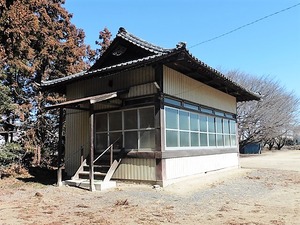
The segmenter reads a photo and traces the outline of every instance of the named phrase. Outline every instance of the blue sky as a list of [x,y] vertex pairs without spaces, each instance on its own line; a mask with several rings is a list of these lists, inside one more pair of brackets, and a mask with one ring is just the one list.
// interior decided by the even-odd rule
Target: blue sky
[[257,76],[269,76],[277,80],[290,91],[294,91],[300,98],[300,5],[291,9],[275,15],[215,40],[190,48],[192,46],[220,35],[252,22],[263,17],[300,3],[300,0],[180,0],[129,0],[125,1],[109,0],[66,0],[65,8],[73,15],[72,22],[79,28],[83,29],[86,34],[86,43],[95,48],[95,41],[98,37],[99,31],[106,27],[111,31],[114,38],[119,27],[123,27],[129,32],[151,43],[167,48],[174,48],[179,41],[184,41],[192,54],[205,63],[221,71],[232,70],[237,70]]

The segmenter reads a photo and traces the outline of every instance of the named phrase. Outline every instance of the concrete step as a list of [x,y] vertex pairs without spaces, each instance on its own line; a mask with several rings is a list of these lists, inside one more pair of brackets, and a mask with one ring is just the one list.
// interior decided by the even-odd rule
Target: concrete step
[[[109,171],[110,165],[94,165],[94,171],[97,172],[107,173],[108,169]],[[83,167],[83,171],[89,171],[89,165],[86,165]]]
[[[66,180],[62,183],[65,185],[71,186],[78,187],[86,189],[89,189],[90,185],[89,180],[87,179],[77,179],[75,180]],[[101,180],[95,180],[94,183],[95,189],[100,191],[105,190],[111,188],[115,188],[116,186],[116,181],[105,181],[105,182]]]
[[[94,170],[94,179],[100,180],[104,179],[104,178],[106,175],[106,173],[100,172],[95,172]],[[89,171],[83,171],[79,173],[79,178],[82,179],[89,179]]]

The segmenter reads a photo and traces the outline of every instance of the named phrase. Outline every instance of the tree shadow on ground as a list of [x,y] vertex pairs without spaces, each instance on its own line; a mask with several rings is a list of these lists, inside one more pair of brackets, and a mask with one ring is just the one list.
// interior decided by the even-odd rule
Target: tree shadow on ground
[[24,182],[30,182],[39,183],[45,185],[51,185],[56,184],[57,178],[57,170],[47,168],[39,167],[29,167],[28,170],[30,177],[21,177],[16,179],[20,180]]

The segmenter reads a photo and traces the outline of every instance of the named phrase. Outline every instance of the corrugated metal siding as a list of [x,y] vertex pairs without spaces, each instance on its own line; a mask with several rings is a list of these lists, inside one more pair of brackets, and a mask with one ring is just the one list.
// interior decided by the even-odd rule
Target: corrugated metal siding
[[69,110],[68,108],[66,115],[66,140],[65,147],[66,171],[68,175],[73,175],[77,170],[80,165],[80,151],[83,146],[85,156],[89,155],[90,144],[90,140],[89,112],[82,111],[76,110]]
[[144,67],[133,70],[127,71],[101,78],[95,78],[87,80],[77,82],[68,86],[67,89],[67,96],[68,100],[73,99],[95,95],[105,93],[121,90],[137,85],[153,82],[155,81],[155,70],[151,67]]
[[112,99],[108,101],[112,104],[105,104],[104,102],[104,104],[100,102],[95,104],[94,106],[94,110],[106,110],[118,108],[118,105],[122,105],[122,101],[118,99]]
[[164,74],[164,93],[174,96],[194,102],[200,104],[222,110],[233,113],[236,113],[236,101],[235,97],[229,95],[213,88],[203,83],[199,82],[176,71],[168,67],[164,66],[163,70]]
[[[120,90],[124,90],[130,88],[129,95],[128,97],[133,97],[139,95],[144,95],[154,93],[155,89],[153,83],[155,80],[155,70],[151,67],[144,67],[130,71],[126,71],[103,78],[95,78],[78,82],[70,85],[67,88],[67,98],[68,100],[80,98]],[[66,143],[65,149],[66,171],[69,175],[73,175],[77,170],[80,164],[80,151],[82,145],[86,156],[89,154],[90,146],[90,139],[89,112],[74,110],[67,110],[66,121]],[[119,167],[117,175],[118,174],[122,173],[122,177],[118,176],[123,179],[132,179],[155,180],[155,159],[153,167],[153,161],[149,160],[141,161],[137,159],[129,159]],[[95,105],[95,110],[102,110],[114,108],[117,106],[106,105],[99,103]],[[116,99],[112,99],[111,102],[116,103],[121,103]],[[111,88],[109,85],[111,83]]]
[[125,97],[133,97],[145,95],[153,94],[157,92],[157,89],[153,82],[150,83],[139,85],[134,86],[129,89],[129,92],[127,96]]
[[113,176],[113,178],[117,179],[136,180],[152,181],[156,181],[156,168],[155,170],[156,165],[156,161],[155,159],[151,159],[131,158],[124,158]]
[[193,175],[211,171],[232,167],[238,167],[239,163],[238,158],[238,153],[227,153],[229,154],[205,155],[207,156],[188,157],[178,158],[166,159],[166,180],[173,179]]

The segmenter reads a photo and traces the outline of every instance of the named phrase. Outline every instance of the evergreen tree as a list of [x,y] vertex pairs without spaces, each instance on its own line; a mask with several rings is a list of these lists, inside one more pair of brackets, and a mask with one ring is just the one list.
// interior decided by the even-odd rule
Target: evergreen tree
[[99,40],[95,41],[96,44],[99,45],[100,48],[96,50],[96,55],[98,59],[103,53],[104,53],[111,43],[112,42],[111,39],[112,35],[110,31],[105,27],[102,31],[99,32]]
[[41,148],[45,149],[50,148],[53,143],[51,140],[55,137],[54,132],[51,132],[55,124],[51,124],[54,120],[47,120],[47,116],[51,118],[56,115],[44,112],[44,105],[50,101],[59,101],[58,96],[44,96],[39,90],[38,84],[43,80],[58,78],[84,70],[88,69],[90,64],[89,60],[95,56],[95,52],[90,49],[84,42],[85,35],[83,31],[75,27],[70,20],[73,17],[63,8],[64,0],[0,0],[0,73],[5,75],[1,80],[1,91],[5,85],[6,91],[2,93],[8,96],[17,108],[6,107],[6,110],[1,112],[12,121],[21,121],[23,126],[24,134],[22,142],[25,147],[33,150],[39,153]]
[[[0,84],[0,115],[5,115],[7,111],[10,111],[14,109],[14,106],[12,101],[9,95],[9,87],[5,86],[1,83]],[[3,118],[0,117],[0,123],[1,123]]]

